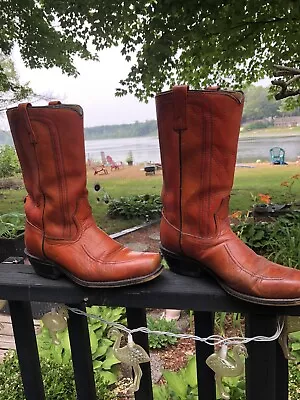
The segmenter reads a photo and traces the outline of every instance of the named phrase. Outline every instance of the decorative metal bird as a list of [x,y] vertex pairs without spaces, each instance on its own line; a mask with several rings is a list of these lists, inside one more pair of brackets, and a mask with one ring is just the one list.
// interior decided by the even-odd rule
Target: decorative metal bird
[[119,330],[115,328],[111,328],[109,331],[109,337],[117,337],[113,346],[113,350],[115,355],[118,360],[132,367],[134,372],[134,380],[132,386],[129,387],[128,391],[132,393],[139,390],[140,382],[142,375],[142,371],[139,364],[149,362],[150,358],[146,351],[140,346],[133,342],[131,335],[128,335],[128,342],[125,346],[120,348],[121,339],[123,335]]
[[57,336],[57,333],[60,332],[64,331],[67,327],[67,323],[68,313],[67,309],[65,307],[61,307],[56,311],[53,307],[50,312],[46,313],[42,318],[42,321],[44,325],[49,331],[51,337],[54,344],[60,344],[60,341]]
[[289,340],[288,335],[291,333],[295,332],[300,331],[300,317],[298,316],[284,316],[283,319],[284,326],[282,331],[278,339],[278,341],[281,347],[283,352],[286,359],[294,360],[295,358],[291,353],[289,349],[288,342]]
[[222,377],[236,377],[240,375],[244,372],[244,361],[241,357],[242,354],[246,359],[248,355],[246,347],[242,344],[238,344],[233,347],[232,352],[232,358],[227,354],[228,348],[226,345],[222,346],[219,350],[211,355],[207,358],[206,363],[215,373],[215,378],[217,387],[220,393],[221,398],[227,400],[231,399],[226,391],[222,383]]

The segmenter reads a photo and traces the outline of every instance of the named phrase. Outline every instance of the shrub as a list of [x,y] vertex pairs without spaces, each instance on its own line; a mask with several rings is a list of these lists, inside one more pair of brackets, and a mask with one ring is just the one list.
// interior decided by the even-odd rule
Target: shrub
[[13,212],[9,213],[0,215],[0,237],[3,238],[9,239],[13,239],[24,233],[25,225],[25,214],[16,212]]
[[8,145],[5,145],[0,147],[0,178],[5,178],[13,176],[21,171],[20,166],[16,152],[14,148]]
[[[163,376],[166,380],[166,384],[154,386],[154,400],[198,400],[198,393],[196,369],[196,358],[194,355],[189,361],[186,367],[177,372],[165,371],[163,372]],[[246,400],[245,389],[245,380],[243,376],[242,377],[232,378],[223,378],[223,383],[231,400]],[[217,400],[221,399],[220,395],[217,393]]]
[[244,124],[244,129],[249,131],[259,129],[264,129],[274,125],[270,122],[266,121],[256,121],[249,123],[245,125]]
[[[40,361],[45,391],[45,396],[47,400],[77,400],[73,370],[72,363],[60,364],[52,360],[41,359]],[[25,400],[18,360],[16,353],[13,351],[8,354],[0,365],[0,400]],[[95,378],[97,397],[98,400],[109,400],[113,398],[111,393],[103,379],[96,371],[95,374]]]
[[289,364],[289,399],[292,400],[299,400],[299,396],[300,378],[300,365],[295,362],[290,361]]
[[232,226],[233,231],[251,248],[258,253],[277,263],[286,265],[290,267],[299,268],[300,266],[300,213],[295,213],[291,214],[288,214],[277,219],[275,222],[271,223],[262,222],[254,223],[250,221],[245,221],[237,225]]
[[161,199],[159,195],[151,195],[148,194],[144,195],[138,195],[127,197],[122,197],[119,199],[115,199],[110,202],[108,208],[108,215],[112,218],[117,218],[119,217],[125,219],[142,218],[140,219],[151,220],[160,217],[161,213],[162,206]]
[[[151,317],[147,317],[147,325],[150,330],[157,331],[166,331],[175,333],[179,333],[174,320],[168,321],[164,318],[159,319],[155,319]],[[149,334],[149,347],[153,349],[160,349],[176,343],[178,338],[165,335]]]
[[154,400],[165,400],[169,399],[176,400],[197,400],[198,398],[197,378],[196,371],[196,358],[194,355],[189,361],[186,368],[183,368],[177,372],[165,371],[163,372],[163,376],[166,380],[166,384],[162,385],[155,385],[153,392],[154,396]]

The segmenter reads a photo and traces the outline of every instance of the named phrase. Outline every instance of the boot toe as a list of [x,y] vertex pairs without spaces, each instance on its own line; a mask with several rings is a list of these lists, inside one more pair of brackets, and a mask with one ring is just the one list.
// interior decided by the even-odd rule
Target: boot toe
[[157,253],[153,253],[149,252],[147,253],[132,251],[125,247],[118,253],[118,254],[114,260],[110,260],[110,262],[115,262],[115,273],[119,275],[119,278],[123,279],[127,279],[147,277],[154,275],[157,271],[161,269],[161,256]]
[[300,271],[295,269],[283,266],[277,264],[271,263],[271,265],[274,273],[267,278],[261,281],[261,289],[263,297],[267,297],[277,299],[294,299],[300,302]]

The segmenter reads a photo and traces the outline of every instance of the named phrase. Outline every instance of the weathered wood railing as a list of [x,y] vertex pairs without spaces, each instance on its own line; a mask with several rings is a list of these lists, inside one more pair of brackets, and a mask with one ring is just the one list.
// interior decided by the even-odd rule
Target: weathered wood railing
[[[0,298],[8,299],[10,309],[26,399],[31,400],[44,400],[44,393],[30,303],[31,301],[63,303],[73,307],[84,309],[86,305],[123,306],[127,308],[128,327],[132,328],[146,325],[146,308],[164,308],[191,309],[195,311],[195,333],[203,338],[213,334],[213,316],[215,311],[242,312],[246,317],[246,330],[247,336],[263,335],[272,336],[276,330],[277,315],[300,315],[300,306],[275,308],[255,305],[240,301],[229,296],[209,278],[201,280],[176,275],[167,270],[156,280],[145,284],[125,288],[109,289],[87,289],[74,284],[66,279],[54,281],[45,279],[36,275],[30,266],[15,264],[0,264]],[[288,365],[277,342],[252,342],[248,347],[249,357],[246,362],[246,386],[247,400],[288,400]],[[71,312],[68,323],[74,370],[74,374],[78,400],[96,400],[87,323],[86,318]],[[215,400],[215,385],[213,373],[205,364],[205,360],[213,350],[212,346],[196,342],[196,348],[199,400]],[[150,364],[142,364],[143,376],[140,389],[134,397],[138,400],[149,400],[153,399],[152,390]],[[148,350],[147,335],[136,334],[135,341]]]

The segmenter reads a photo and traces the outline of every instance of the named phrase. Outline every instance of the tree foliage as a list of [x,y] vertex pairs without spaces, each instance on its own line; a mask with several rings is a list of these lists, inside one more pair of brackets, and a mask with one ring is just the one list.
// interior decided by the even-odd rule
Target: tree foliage
[[26,98],[32,94],[32,91],[28,84],[21,84],[13,62],[11,58],[7,56],[4,56],[0,51],[0,112],[7,108],[10,105],[25,98]]
[[144,122],[136,122],[132,124],[105,125],[85,128],[85,140],[98,139],[112,138],[133,137],[139,137],[152,136],[157,135],[157,124],[155,120],[152,120]]
[[286,104],[289,99],[287,99],[276,101],[272,95],[270,98],[269,90],[270,88],[266,87],[250,85],[245,91],[245,103],[243,115],[243,122],[271,118],[282,116],[280,117],[295,115],[300,115],[300,108],[296,104],[292,111],[287,112],[287,108]]
[[21,171],[19,161],[16,152],[13,147],[12,147],[8,145],[5,145],[0,147],[0,178],[5,178],[13,176]]
[[264,119],[265,118],[278,116],[280,113],[279,109],[280,107],[280,102],[277,102],[274,98],[268,99],[268,89],[261,86],[250,85],[245,92],[246,98],[243,115],[243,121]]
[[117,45],[121,45],[121,51],[127,61],[133,63],[130,72],[121,82],[116,94],[123,95],[129,92],[144,100],[164,87],[177,83],[187,82],[195,88],[212,83],[241,87],[256,81],[266,75],[273,76],[273,64],[299,66],[300,4],[298,0],[273,0],[272,2],[264,0],[202,0],[141,0],[137,1],[125,0],[120,1],[112,0],[0,0],[0,49],[5,54],[9,54],[14,43],[18,43],[24,63],[33,68],[59,66],[66,74],[77,74],[73,61],[75,55],[85,58],[95,58],[97,51]]

